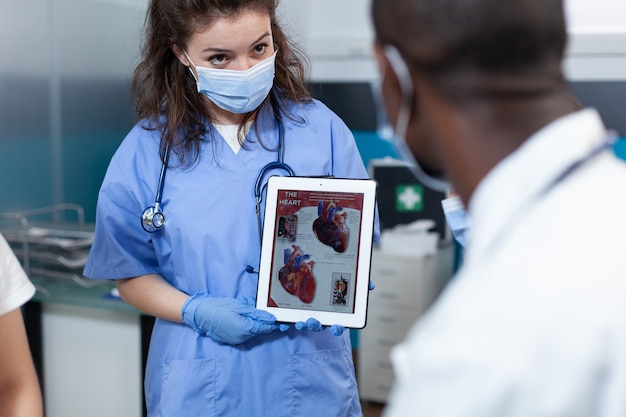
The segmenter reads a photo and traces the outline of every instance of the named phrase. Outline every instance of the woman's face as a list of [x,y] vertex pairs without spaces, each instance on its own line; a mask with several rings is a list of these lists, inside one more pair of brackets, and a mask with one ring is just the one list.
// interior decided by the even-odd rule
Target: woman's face
[[[274,45],[272,36],[270,16],[266,13],[257,11],[247,11],[231,18],[219,18],[214,23],[202,30],[194,33],[187,42],[185,52],[178,46],[173,47],[174,52],[182,64],[190,67],[192,71],[196,72],[195,66],[211,68],[243,71],[271,57],[274,52]],[[207,100],[210,112],[217,118],[224,111]],[[228,114],[223,114],[228,118]]]

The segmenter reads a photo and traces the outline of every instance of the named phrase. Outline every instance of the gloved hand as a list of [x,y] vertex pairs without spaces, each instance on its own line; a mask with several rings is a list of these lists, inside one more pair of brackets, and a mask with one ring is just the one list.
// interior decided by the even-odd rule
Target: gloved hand
[[[256,299],[252,297],[248,297],[242,296],[241,299],[248,305],[254,307],[256,306]],[[289,330],[290,326],[288,323],[277,323],[278,327],[278,328],[281,332],[285,332]]]
[[[295,329],[301,330],[306,329],[312,331],[320,331],[328,327],[324,327],[319,321],[313,318],[309,318],[306,322],[295,322]],[[331,334],[335,336],[341,336],[346,329],[344,326],[336,325],[329,326],[330,330]]]
[[245,299],[221,297],[214,297],[204,292],[197,292],[186,301],[182,308],[182,318],[184,323],[202,335],[211,337],[214,341],[232,345],[240,344],[256,335],[269,333],[279,328],[273,315],[249,305]]
[[[319,321],[313,318],[309,318],[306,322],[295,322],[295,328],[299,330],[305,329],[313,331],[320,331],[324,329],[324,328]],[[330,332],[335,336],[340,336],[345,332],[346,328],[340,325],[330,325]],[[376,289],[374,283],[370,280],[368,284],[369,291]],[[281,328],[282,332],[284,330]]]

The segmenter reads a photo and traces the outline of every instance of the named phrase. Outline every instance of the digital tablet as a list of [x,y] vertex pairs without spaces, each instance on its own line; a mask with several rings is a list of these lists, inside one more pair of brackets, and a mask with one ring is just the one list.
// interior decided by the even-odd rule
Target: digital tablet
[[373,240],[376,187],[376,182],[372,180],[274,176],[268,180],[257,296],[257,308],[272,313],[279,322],[296,322],[314,318],[324,325],[341,325],[348,328],[363,328],[366,323],[370,267]]

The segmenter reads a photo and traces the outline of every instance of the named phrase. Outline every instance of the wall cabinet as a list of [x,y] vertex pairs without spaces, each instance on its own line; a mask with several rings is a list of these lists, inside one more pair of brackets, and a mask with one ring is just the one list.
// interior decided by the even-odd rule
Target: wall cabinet
[[46,303],[42,307],[43,359],[43,385],[46,417],[105,417],[109,416],[124,417],[141,417],[143,404],[142,385],[143,378],[142,369],[140,315],[137,313]]
[[46,417],[139,417],[146,415],[143,394],[143,380],[147,351],[154,318],[143,314],[121,300],[109,297],[110,289],[114,287],[115,283],[103,282],[93,286],[81,286],[69,281],[51,280],[36,276],[30,278],[38,289],[32,300],[24,306],[24,315],[31,349],[43,392],[45,413]]

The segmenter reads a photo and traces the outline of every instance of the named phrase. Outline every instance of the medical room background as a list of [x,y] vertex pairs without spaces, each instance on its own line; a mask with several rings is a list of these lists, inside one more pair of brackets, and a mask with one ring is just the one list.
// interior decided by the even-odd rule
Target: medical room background
[[[147,2],[143,0],[0,0],[0,179],[0,217],[71,202],[84,210],[84,222],[94,222],[98,190],[111,156],[135,121],[129,94],[130,77],[138,59],[139,37]],[[151,321],[128,306],[113,305],[108,289],[64,281],[45,287],[45,280],[37,281],[39,292],[25,310],[31,344],[42,383],[47,416],[142,416],[142,367]],[[279,11],[292,37],[303,46],[311,61],[311,83],[314,94],[342,117],[354,133],[365,165],[380,168],[397,154],[382,137],[385,125],[377,109],[375,95],[378,73],[372,54],[373,33],[370,26],[369,0],[282,0]],[[573,91],[582,104],[597,108],[608,127],[617,131],[622,138],[615,146],[616,154],[626,160],[626,2],[622,0],[566,0],[570,38],[564,70]],[[372,275],[377,287],[371,298],[399,295],[386,292],[385,273],[392,267],[406,299],[395,300],[395,305],[406,309],[412,323],[432,302],[458,262],[458,247],[447,250],[456,252],[456,257],[441,254],[441,241],[429,268],[424,256],[406,253],[406,245],[397,245],[372,259]],[[409,325],[402,326],[392,337],[377,326],[375,314],[364,331],[352,331],[358,377],[363,400],[384,404],[393,376],[386,356],[391,346],[403,338]],[[420,278],[414,271],[434,270],[440,272],[441,285],[424,301],[410,292],[421,293]],[[380,193],[401,182],[396,175],[390,179],[380,172]],[[387,221],[390,228],[400,221],[398,217]],[[444,217],[434,213],[435,221],[441,225]],[[438,239],[451,241],[443,232]],[[415,218],[428,216],[417,212]],[[0,232],[7,222],[0,222]]]

